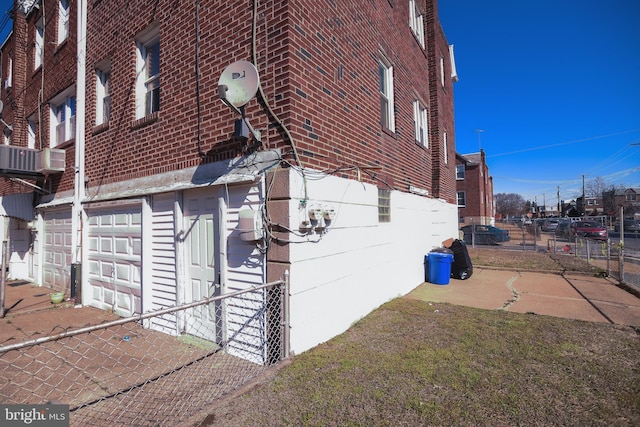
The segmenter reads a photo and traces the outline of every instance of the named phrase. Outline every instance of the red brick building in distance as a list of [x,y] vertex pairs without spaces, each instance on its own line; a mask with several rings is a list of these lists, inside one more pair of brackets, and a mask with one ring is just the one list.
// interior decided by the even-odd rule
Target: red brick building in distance
[[[9,129],[0,153],[0,187],[5,224],[4,237],[12,241],[10,275],[74,295],[84,305],[108,309],[124,316],[197,300],[204,295],[222,294],[279,279],[288,271],[291,285],[291,351],[301,352],[340,333],[381,303],[408,291],[424,280],[423,257],[431,248],[458,234],[453,85],[457,78],[453,53],[438,19],[437,0],[243,1],[101,0],[15,0],[12,33],[2,46],[2,117]],[[187,332],[188,325],[179,319],[157,327],[172,335]]]
[[456,170],[457,200],[460,223],[465,224],[477,223],[476,224],[488,225],[493,223],[495,214],[495,209],[493,193],[493,180],[489,173],[489,169],[486,163],[486,156],[484,151],[482,150],[478,153],[464,154],[456,154]]

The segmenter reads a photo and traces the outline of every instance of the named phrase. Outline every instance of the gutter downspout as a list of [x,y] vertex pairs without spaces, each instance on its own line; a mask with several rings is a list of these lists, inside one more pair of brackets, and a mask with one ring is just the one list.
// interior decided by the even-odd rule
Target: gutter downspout
[[[76,2],[78,8],[77,31],[77,66],[76,89],[76,118],[75,141],[74,186],[74,196],[72,208],[72,265],[81,263],[83,258],[82,243],[83,225],[85,214],[81,203],[85,196],[85,133],[86,99],[86,54],[87,0],[80,0]],[[79,282],[81,286],[84,281],[80,278]],[[71,282],[72,292],[75,284]]]

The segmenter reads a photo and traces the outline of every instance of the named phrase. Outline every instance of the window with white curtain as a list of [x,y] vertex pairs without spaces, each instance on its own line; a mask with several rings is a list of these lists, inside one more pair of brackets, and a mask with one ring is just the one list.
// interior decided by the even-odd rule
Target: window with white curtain
[[35,32],[34,55],[34,70],[38,68],[42,65],[43,61],[44,51],[44,22],[42,17],[37,22],[35,26]]
[[423,16],[418,8],[416,0],[410,0],[409,5],[409,14],[410,12],[409,23],[410,27],[417,38],[420,44],[424,49],[425,45],[425,40],[424,31]]
[[109,69],[96,69],[96,113],[95,124],[100,125],[108,123],[110,116],[110,91],[109,87],[110,81],[110,73]]
[[70,5],[70,0],[60,0],[58,4],[58,39],[57,41],[59,45],[68,38],[69,34]]
[[393,67],[386,61],[379,61],[379,77],[380,91],[381,113],[381,121],[382,127],[394,132],[395,132],[394,100],[393,91]]
[[419,101],[415,100],[413,104],[414,108],[414,116],[415,136],[415,140],[423,145],[423,146],[428,147],[428,122],[427,109],[422,107]]
[[160,42],[158,25],[154,25],[147,30],[137,38],[137,66],[136,73],[137,77],[136,84],[136,118],[141,118],[160,110]]

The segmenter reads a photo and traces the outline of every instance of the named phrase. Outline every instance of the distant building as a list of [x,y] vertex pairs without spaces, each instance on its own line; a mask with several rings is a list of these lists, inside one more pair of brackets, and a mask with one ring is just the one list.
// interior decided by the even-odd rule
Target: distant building
[[640,215],[640,187],[627,187],[604,192],[602,197],[605,214],[613,216],[618,216],[620,208],[623,208],[623,215],[627,218]]
[[456,154],[456,182],[458,210],[460,223],[469,223],[473,222],[481,224],[489,224],[494,220],[495,210],[493,191],[493,180],[489,173],[484,150],[480,150],[480,153],[464,154]]

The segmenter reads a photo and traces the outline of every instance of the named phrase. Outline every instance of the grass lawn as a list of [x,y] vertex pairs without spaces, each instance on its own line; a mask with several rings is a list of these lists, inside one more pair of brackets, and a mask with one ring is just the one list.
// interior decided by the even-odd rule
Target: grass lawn
[[[501,311],[495,311],[399,298],[385,304],[354,325],[343,334],[292,359],[249,390],[219,402],[209,410],[209,416],[199,425],[226,426],[537,426],[636,426],[640,424],[640,329],[636,328]],[[509,262],[525,263],[534,270],[544,264],[561,271],[574,264],[567,259],[556,260],[549,255],[529,253],[519,261],[509,255]],[[492,254],[471,253],[476,262],[489,265]]]

